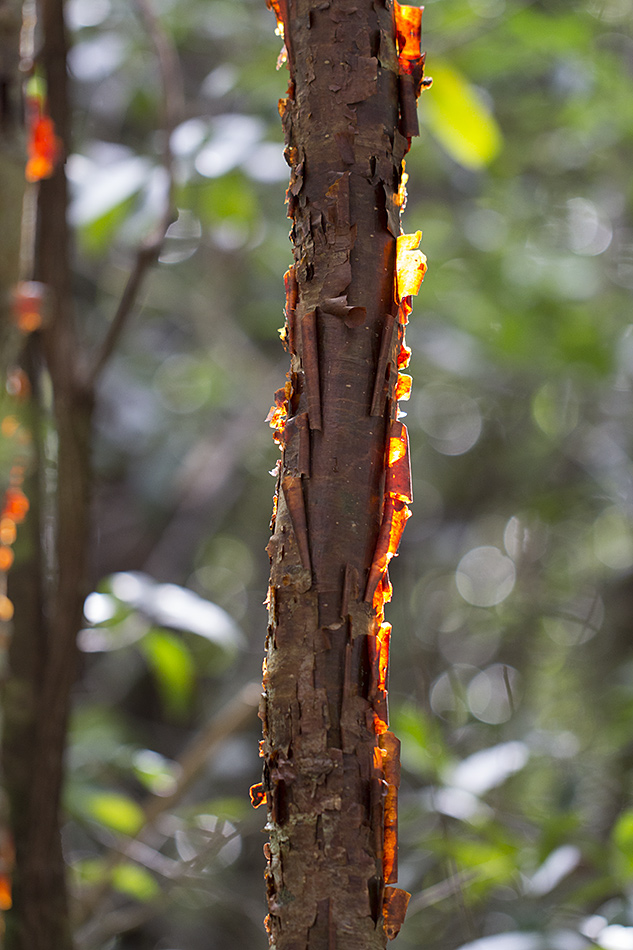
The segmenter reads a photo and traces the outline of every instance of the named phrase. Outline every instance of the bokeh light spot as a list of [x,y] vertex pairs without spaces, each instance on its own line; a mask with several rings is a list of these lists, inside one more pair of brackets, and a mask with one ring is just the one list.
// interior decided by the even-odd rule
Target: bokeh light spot
[[431,384],[425,387],[418,397],[416,403],[417,417],[422,428],[428,434],[432,446],[443,455],[456,456],[466,453],[477,443],[482,431],[482,417],[478,404],[464,392],[448,386]]
[[0,595],[0,621],[6,622],[12,619],[14,612],[14,606],[10,599],[5,595]]
[[553,438],[560,438],[571,433],[578,423],[579,415],[578,399],[571,384],[569,380],[560,382],[548,382],[538,389],[532,400],[532,415],[539,428],[547,435]]
[[519,675],[516,669],[500,663],[496,663],[475,675],[468,686],[467,693],[468,705],[473,715],[482,722],[493,724],[499,724],[509,720],[520,700],[519,691]]
[[489,607],[500,603],[507,598],[512,591],[516,580],[516,573],[513,561],[494,546],[481,546],[470,551],[460,560],[456,573],[457,588],[463,599],[474,606]]
[[633,533],[631,525],[621,509],[616,506],[610,506],[594,521],[593,532],[594,550],[597,558],[605,565],[615,570],[625,570],[633,566]]

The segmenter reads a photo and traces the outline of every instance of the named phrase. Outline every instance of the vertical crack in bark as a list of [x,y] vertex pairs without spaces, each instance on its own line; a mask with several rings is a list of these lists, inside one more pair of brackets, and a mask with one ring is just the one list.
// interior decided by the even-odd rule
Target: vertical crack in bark
[[407,433],[398,417],[397,398],[408,398],[410,378],[398,372],[409,363],[403,332],[426,265],[417,247],[421,235],[401,235],[400,213],[406,199],[403,158],[417,129],[415,102],[424,81],[420,39],[420,9],[381,0],[268,0],[284,39],[290,73],[288,96],[279,103],[291,176],[287,194],[294,262],[286,274],[286,324],[281,336],[292,360],[286,386],[276,394],[269,420],[282,451],[270,544],[269,618],[262,702],[264,778],[252,791],[253,804],[267,802],[270,843],[265,846],[270,946],[279,950],[377,950],[398,934],[409,895],[392,885],[397,881],[397,794],[399,782],[399,742],[388,729],[387,678],[391,626],[384,619],[384,605],[392,596],[387,567],[397,550],[412,498]]

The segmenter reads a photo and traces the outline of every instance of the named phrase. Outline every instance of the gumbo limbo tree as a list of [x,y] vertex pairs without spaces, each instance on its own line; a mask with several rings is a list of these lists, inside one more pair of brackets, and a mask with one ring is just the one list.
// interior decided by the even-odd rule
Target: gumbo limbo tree
[[397,883],[397,793],[399,781],[399,741],[388,729],[386,678],[391,627],[384,619],[384,605],[392,596],[387,567],[397,550],[412,499],[406,427],[399,421],[398,400],[409,397],[411,378],[402,372],[410,359],[403,332],[426,267],[416,235],[401,234],[400,215],[405,199],[404,157],[417,130],[416,99],[425,82],[420,44],[421,9],[385,0],[268,0],[275,12],[290,74],[289,94],[279,102],[291,179],[287,193],[294,261],[286,274],[286,323],[281,335],[291,359],[286,385],[276,393],[269,420],[281,448],[270,554],[269,621],[260,716],[263,722],[263,783],[252,790],[254,803],[267,802],[270,842],[265,846],[270,945],[278,950],[362,950],[383,947],[399,932],[409,896]]

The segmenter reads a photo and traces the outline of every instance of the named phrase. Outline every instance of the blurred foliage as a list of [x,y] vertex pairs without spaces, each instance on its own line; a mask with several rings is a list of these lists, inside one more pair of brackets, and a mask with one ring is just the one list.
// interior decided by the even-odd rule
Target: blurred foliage
[[[415,382],[408,415],[416,502],[393,573],[391,700],[392,727],[403,738],[399,883],[414,895],[398,947],[432,950],[623,950],[633,948],[633,743],[633,483],[632,476],[633,104],[633,11],[626,0],[426,0],[427,72],[436,82],[419,104],[423,132],[408,155],[409,195],[405,229],[423,228],[429,268],[408,333]],[[154,8],[181,57],[188,112],[173,136],[178,217],[101,386],[95,456],[98,474],[92,566],[95,592],[86,604],[85,659],[72,728],[65,845],[78,900],[79,950],[209,950],[244,944],[265,948],[261,813],[247,806],[247,787],[259,778],[257,717],[227,733],[175,802],[184,750],[249,680],[258,680],[265,624],[267,526],[276,453],[264,417],[287,368],[277,331],[282,322],[283,273],[290,259],[283,199],[287,180],[277,108],[287,77],[273,68],[280,47],[263,0],[154,0]],[[71,219],[76,227],[76,293],[87,336],[97,347],[111,319],[138,244],[160,218],[166,183],[160,160],[160,82],[150,44],[130,4],[121,0],[68,0],[75,113]],[[167,805],[136,839],[152,801]]]

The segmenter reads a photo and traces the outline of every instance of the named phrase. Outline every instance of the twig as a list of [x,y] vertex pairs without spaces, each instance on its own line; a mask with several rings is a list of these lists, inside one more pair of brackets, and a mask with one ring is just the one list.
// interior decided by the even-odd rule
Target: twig
[[[179,768],[179,777],[172,793],[167,796],[150,795],[143,805],[143,822],[133,840],[138,841],[165,811],[174,806],[183,796],[213,753],[227,738],[248,722],[257,706],[261,692],[260,684],[252,682],[245,685],[234,698],[227,703],[194,738],[177,761]],[[94,915],[99,905],[111,887],[111,872],[129,853],[130,841],[123,844],[113,846],[105,857],[105,865],[102,880],[87,894],[80,912],[81,922],[85,924],[89,918]]]
[[170,808],[180,800],[211,755],[223,741],[248,722],[259,702],[262,686],[258,683],[252,682],[245,685],[235,697],[198,733],[179,759],[180,774],[174,791],[169,796],[151,796],[144,805],[144,824],[137,836],[141,836],[146,828],[155,822],[158,816]]
[[423,890],[410,901],[407,912],[407,919],[421,911],[446,899],[461,893],[464,886],[468,884],[477,877],[476,872],[470,871],[456,872],[448,878]]
[[184,113],[184,97],[182,77],[177,52],[153,11],[148,0],[135,0],[135,5],[156,53],[162,88],[162,126],[164,138],[161,163],[167,175],[167,191],[163,213],[154,231],[142,242],[137,251],[134,265],[128,279],[115,314],[91,369],[88,374],[89,384],[93,386],[110,359],[134,305],[144,278],[149,268],[158,257],[168,229],[173,220],[173,200],[174,188],[173,155],[171,147],[171,135]]

